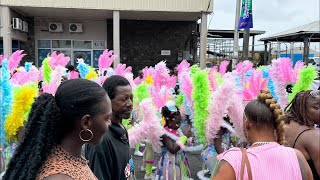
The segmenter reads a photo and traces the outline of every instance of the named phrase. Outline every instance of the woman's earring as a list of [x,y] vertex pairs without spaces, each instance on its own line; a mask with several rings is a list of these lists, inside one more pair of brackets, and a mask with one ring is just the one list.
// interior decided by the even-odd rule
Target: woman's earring
[[86,131],[84,130],[82,130],[80,131],[79,136],[80,139],[85,142],[90,142],[88,141],[92,140],[93,136],[93,132],[89,129],[85,130],[87,131],[90,133],[91,133],[91,137],[88,139],[83,139],[82,136],[82,132]]

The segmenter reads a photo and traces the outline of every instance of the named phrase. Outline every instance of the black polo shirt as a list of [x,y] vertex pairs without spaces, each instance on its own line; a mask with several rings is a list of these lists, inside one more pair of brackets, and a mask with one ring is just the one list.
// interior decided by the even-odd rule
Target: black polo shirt
[[[99,180],[122,180],[127,179],[128,173],[130,174],[130,167],[129,160],[131,159],[129,142],[128,138],[128,134],[126,129],[121,127],[119,124],[112,122],[112,124],[109,128],[108,132],[104,136],[103,140],[101,144],[95,146],[91,145],[86,145],[85,152],[85,156],[89,161],[89,166],[93,172]],[[129,172],[127,171],[129,167]]]

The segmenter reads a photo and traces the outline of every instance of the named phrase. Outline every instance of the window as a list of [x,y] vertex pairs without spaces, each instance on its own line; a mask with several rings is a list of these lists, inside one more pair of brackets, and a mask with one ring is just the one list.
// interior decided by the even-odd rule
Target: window
[[38,40],[38,48],[51,48],[51,41],[49,40]]
[[52,48],[71,48],[71,40],[52,40]]
[[73,43],[73,48],[76,49],[92,49],[92,41],[82,41],[74,40]]

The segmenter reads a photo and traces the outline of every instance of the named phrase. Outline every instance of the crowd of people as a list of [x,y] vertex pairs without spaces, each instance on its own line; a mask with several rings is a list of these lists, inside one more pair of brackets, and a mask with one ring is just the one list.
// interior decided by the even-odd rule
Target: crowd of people
[[[131,67],[120,63],[115,69],[110,66],[116,58],[112,51],[107,50],[100,56],[98,69],[88,66],[81,57],[76,68],[70,65],[70,58],[54,52],[42,62],[42,66],[38,68],[29,63],[19,67],[20,62],[24,55],[22,51],[18,51],[8,58],[0,55],[1,72],[0,77],[0,102],[1,178],[6,180],[27,179],[47,180],[54,179],[84,179],[123,180],[136,179],[136,171],[145,171],[144,179],[189,180],[196,176],[191,174],[192,162],[188,160],[188,152],[197,151],[204,165],[197,175],[199,179],[229,180],[227,179],[320,179],[320,93],[318,84],[319,72],[315,67],[298,62],[294,65],[289,58],[274,59],[269,66],[254,67],[250,61],[242,61],[231,71],[229,61],[222,61],[220,65],[205,69],[201,69],[196,65],[191,66],[187,61],[182,61],[171,73],[165,62],[161,61],[153,67],[146,67],[140,71],[134,80]],[[135,149],[134,154],[143,158],[143,167],[135,167],[130,149]],[[160,157],[159,162],[155,161],[154,153],[159,153]],[[140,153],[140,145],[145,146],[144,151]]]

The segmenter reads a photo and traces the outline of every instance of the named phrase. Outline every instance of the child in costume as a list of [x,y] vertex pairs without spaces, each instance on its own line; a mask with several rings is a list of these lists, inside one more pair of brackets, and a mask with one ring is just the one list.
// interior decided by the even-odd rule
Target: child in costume
[[162,109],[162,114],[165,125],[164,124],[165,133],[162,138],[163,144],[162,151],[157,174],[157,180],[163,179],[168,180],[175,179],[179,180],[186,179],[190,179],[191,175],[189,168],[189,163],[186,156],[185,152],[182,150],[186,148],[184,145],[188,139],[191,135],[191,131],[190,128],[187,128],[184,133],[178,131],[181,121],[181,115],[178,109],[173,101],[169,101]]
[[211,175],[218,161],[217,159],[217,155],[220,154],[229,149],[234,145],[231,137],[235,135],[235,131],[230,124],[230,122],[229,117],[225,117],[222,119],[224,119],[223,123],[220,129],[217,134],[217,136],[214,140],[214,143],[207,146],[207,147],[201,154],[201,156],[205,163],[209,171],[204,175],[205,177],[209,178]]

